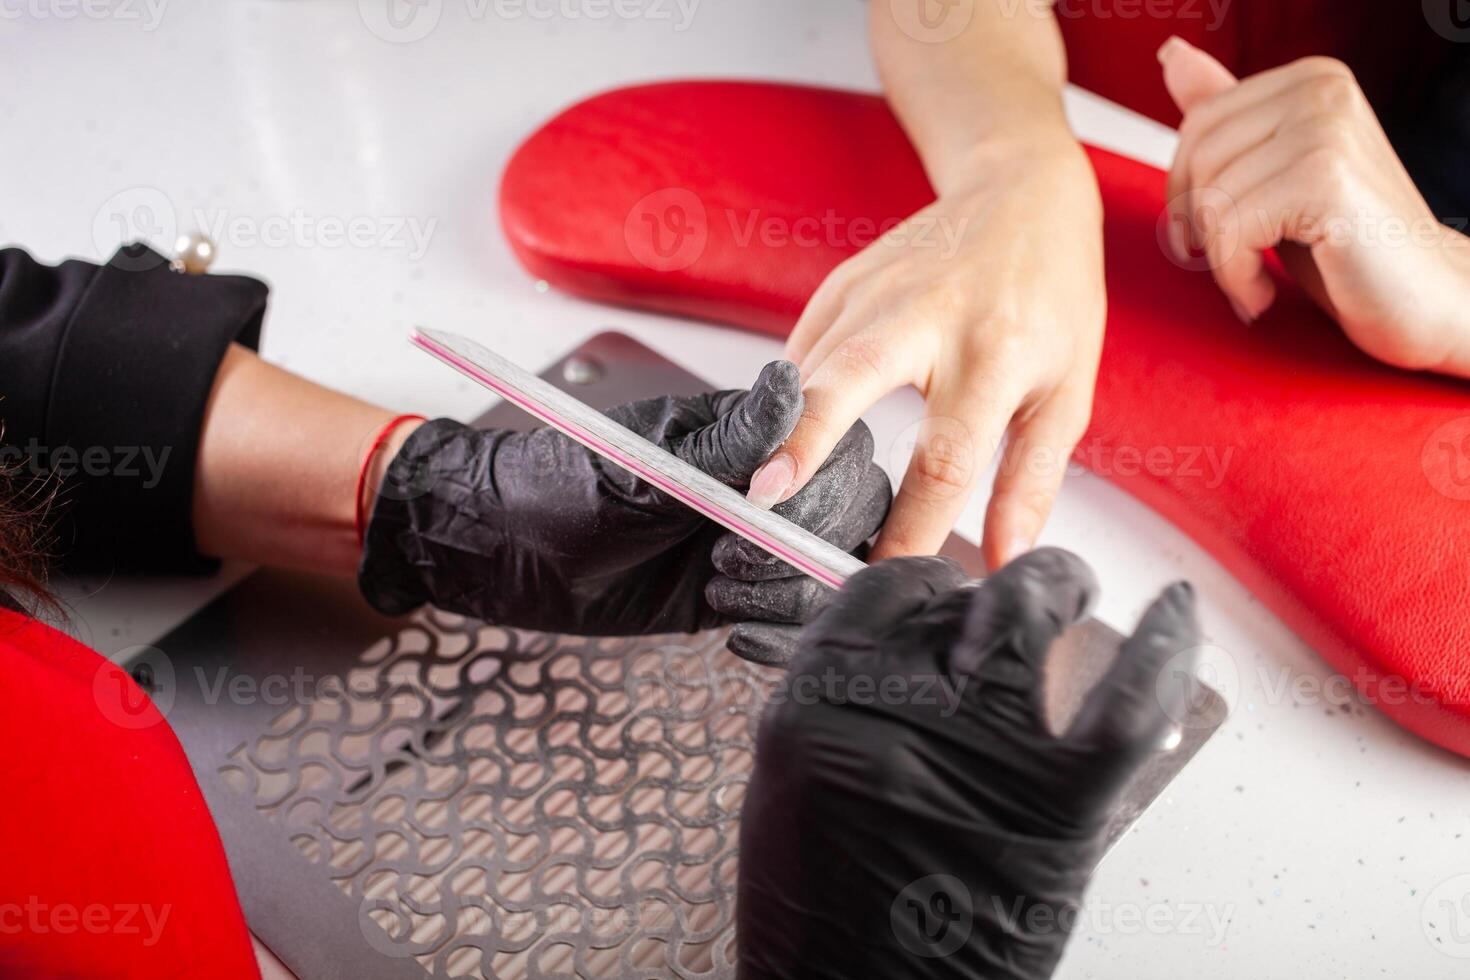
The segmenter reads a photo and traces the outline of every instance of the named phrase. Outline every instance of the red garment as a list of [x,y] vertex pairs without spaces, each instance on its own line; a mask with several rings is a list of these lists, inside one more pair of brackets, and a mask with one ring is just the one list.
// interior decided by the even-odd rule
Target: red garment
[[0,719],[8,746],[0,756],[0,782],[9,804],[0,827],[0,977],[139,979],[260,977],[220,840],[184,752],[165,719],[125,671],[62,633],[17,613],[0,608]]
[[1434,32],[1420,3],[1413,0],[1058,0],[1054,8],[1066,44],[1069,81],[1174,127],[1181,117],[1161,83],[1155,52],[1170,35],[1177,35],[1217,57],[1240,78],[1311,55],[1331,55],[1348,63],[1380,113],[1408,108],[1453,44]]

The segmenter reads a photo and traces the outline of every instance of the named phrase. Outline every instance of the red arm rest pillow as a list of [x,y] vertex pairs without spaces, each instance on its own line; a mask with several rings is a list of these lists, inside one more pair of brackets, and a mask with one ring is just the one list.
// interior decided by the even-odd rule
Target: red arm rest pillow
[[[1165,176],[1154,168],[1103,151],[1091,151],[1104,196],[1110,312],[1092,423],[1078,457],[1187,531],[1391,717],[1419,735],[1463,755],[1470,750],[1470,384],[1390,369],[1362,355],[1308,299],[1290,288],[1253,328],[1238,322],[1208,273],[1179,268],[1158,244]],[[916,156],[884,102],[872,96],[811,88],[739,82],[689,82],[643,86],[604,94],[565,111],[526,141],[505,171],[500,200],[504,229],[516,253],[532,274],[580,296],[785,334],[828,271],[868,242],[877,228],[915,212],[934,197]],[[1207,448],[1228,462],[1221,477],[1186,455]],[[1149,464],[1151,447],[1170,453],[1172,465]]]

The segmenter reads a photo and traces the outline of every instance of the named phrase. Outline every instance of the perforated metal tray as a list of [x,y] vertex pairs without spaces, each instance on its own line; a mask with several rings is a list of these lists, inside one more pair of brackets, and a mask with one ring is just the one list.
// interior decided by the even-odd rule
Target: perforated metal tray
[[[774,674],[740,662],[723,649],[723,633],[614,640],[551,636],[493,627],[432,611],[390,620],[368,610],[351,583],[276,571],[253,573],[129,665],[150,686],[185,746],[223,838],[246,917],[257,936],[302,980],[447,977],[732,977],[737,825],[760,708]],[[594,338],[542,375],[599,408],[656,393],[694,393],[708,386],[632,339],[609,332]],[[1098,622],[1068,632],[1053,657],[1047,682],[1052,718],[1066,718],[1115,655],[1118,635]],[[1224,705],[1206,690],[1174,751],[1160,755],[1130,788],[1111,825],[1115,840],[1219,726]],[[526,417],[501,405],[479,420],[484,426],[525,427]],[[946,551],[975,571],[976,549],[952,537]]]

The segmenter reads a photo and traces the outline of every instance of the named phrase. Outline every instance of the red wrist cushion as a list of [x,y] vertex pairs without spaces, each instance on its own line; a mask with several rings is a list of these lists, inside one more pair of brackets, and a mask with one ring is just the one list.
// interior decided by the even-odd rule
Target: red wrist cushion
[[[1165,178],[1158,170],[1102,151],[1092,151],[1106,206],[1109,317],[1092,424],[1077,457],[1184,528],[1392,718],[1424,737],[1463,755],[1470,751],[1470,387],[1463,382],[1388,369],[1362,354],[1302,294],[1285,287],[1275,307],[1252,328],[1238,322],[1207,272],[1185,271],[1167,258],[1158,241]],[[783,336],[827,272],[871,239],[870,227],[909,215],[933,199],[919,162],[882,100],[867,95],[768,84],[692,82],[645,86],[604,94],[568,110],[532,136],[512,159],[501,188],[501,216],[512,247],[534,276],[591,299],[713,319]]]
[[104,977],[119,980],[171,977],[258,978],[259,973],[220,840],[185,754],[163,716],[126,673],[83,645],[35,621],[0,608],[0,733],[6,748],[0,756],[0,780],[7,804],[0,825],[0,976],[35,978]]

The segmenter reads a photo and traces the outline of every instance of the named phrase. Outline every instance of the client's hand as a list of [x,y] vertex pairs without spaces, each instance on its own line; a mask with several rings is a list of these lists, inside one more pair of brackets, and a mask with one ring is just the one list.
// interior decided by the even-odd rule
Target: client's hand
[[765,503],[780,500],[805,484],[855,419],[892,390],[912,384],[926,399],[926,413],[889,519],[873,549],[876,557],[937,553],[1008,432],[1009,437],[989,499],[982,550],[991,569],[1030,549],[1048,517],[1071,454],[1089,421],[1105,318],[1100,203],[1096,179],[1079,145],[1063,132],[1062,137],[987,149],[968,165],[969,178],[834,270],[808,303],[786,346],[806,378],[807,413],[787,444],[753,481],[751,497]]
[[[367,529],[358,579],[364,594],[382,612],[400,613],[426,603],[500,624],[592,635],[689,632],[747,618],[799,623],[818,603],[812,583],[773,563],[752,561],[733,543],[719,544],[725,530],[554,430],[478,431],[443,418],[418,427],[388,466]],[[789,436],[802,410],[796,366],[778,361],[766,367],[751,390],[648,399],[611,410],[610,417],[733,487],[744,488],[753,472]],[[846,438],[799,500],[794,498],[782,511],[845,549],[858,549],[880,526],[891,496],[887,476],[872,463],[872,437],[860,426]],[[795,630],[757,632],[756,640],[767,659],[780,659],[779,644],[794,643]],[[746,587],[731,576],[770,579]],[[744,627],[731,643],[739,652]],[[716,576],[715,555],[725,575]]]
[[1190,692],[1182,685],[1156,684],[1165,661],[1198,645],[1192,590],[1183,582],[1165,589],[1063,735],[1052,735],[1043,718],[1041,679],[1049,648],[1060,632],[1085,614],[1097,590],[1091,570],[1068,552],[1042,548],[1015,561],[977,587],[965,587],[961,569],[942,558],[897,558],[857,574],[804,631],[794,666],[763,719],[754,772],[743,814],[738,908],[740,976],[746,980],[777,978],[939,977],[1036,980],[1050,976],[1068,937],[1087,881],[1104,848],[1104,832],[1116,798],[1134,772],[1172,735]]
[[1306,58],[1239,81],[1211,55],[1173,37],[1159,51],[1165,83],[1184,117],[1168,184],[1175,252],[1182,254],[1191,247],[1205,254],[1218,282],[1242,320],[1255,320],[1273,304],[1277,290],[1264,262],[1265,250],[1276,248],[1286,268],[1364,352],[1395,366],[1470,375],[1470,332],[1463,312],[1470,299],[1470,240],[1438,222],[1401,163],[1349,68],[1332,58]]

